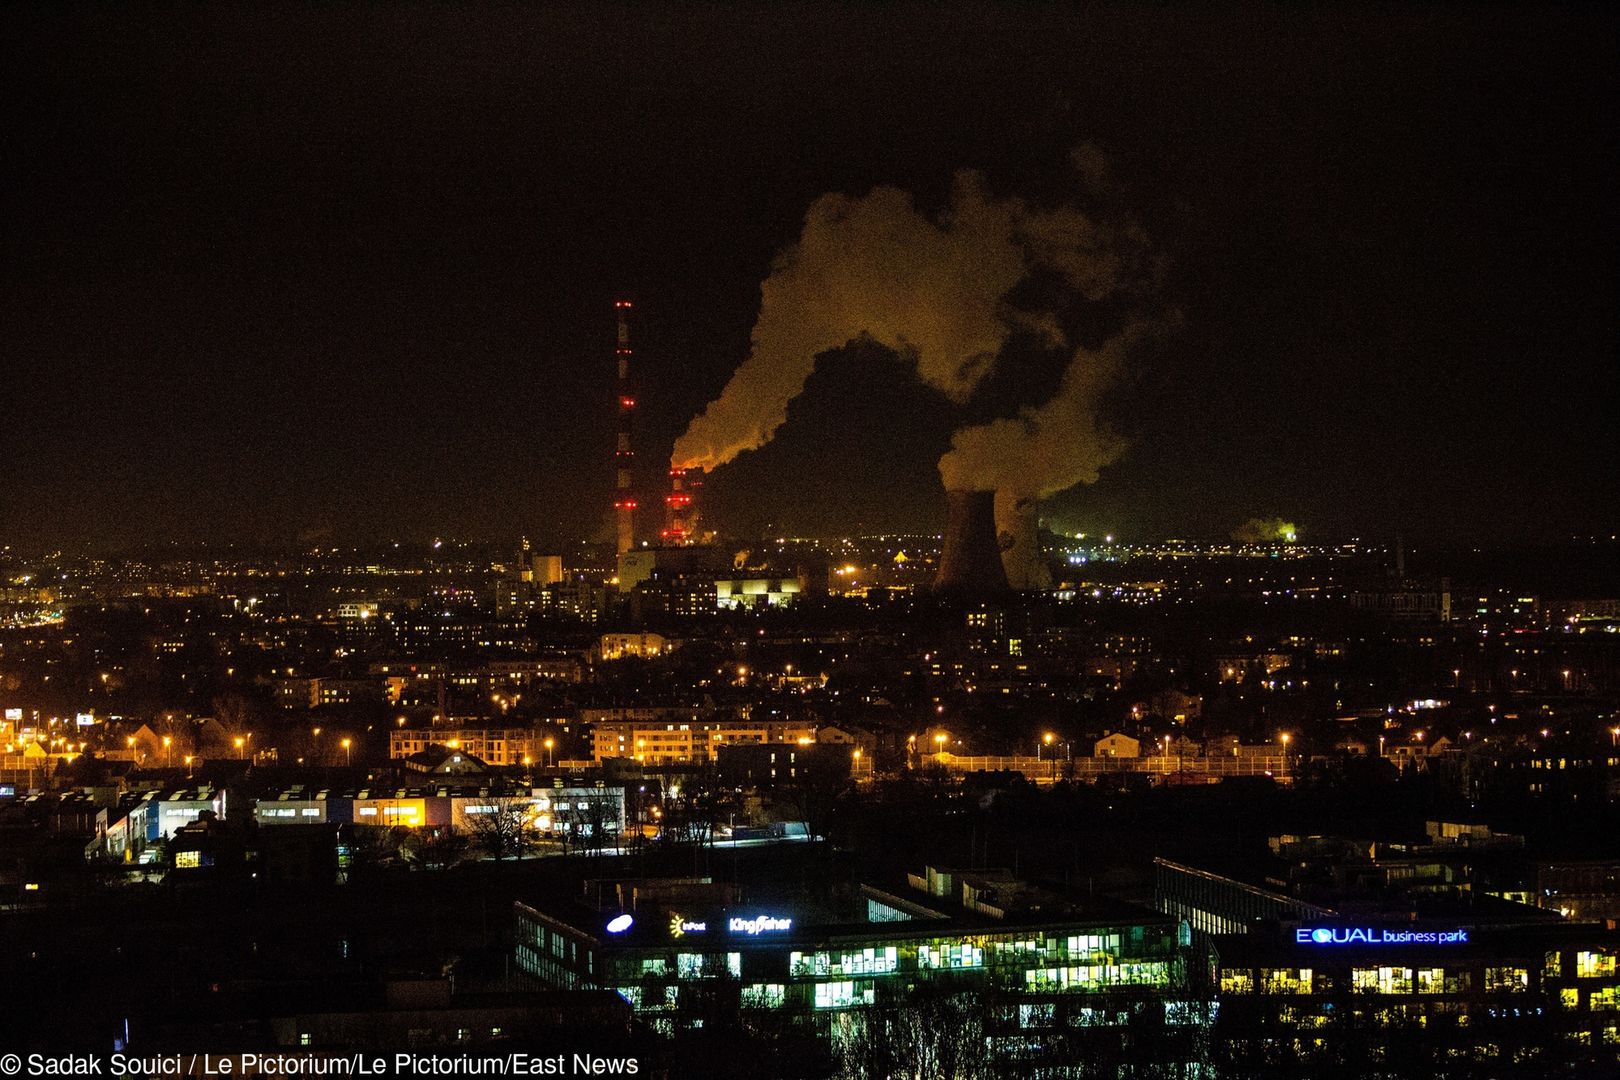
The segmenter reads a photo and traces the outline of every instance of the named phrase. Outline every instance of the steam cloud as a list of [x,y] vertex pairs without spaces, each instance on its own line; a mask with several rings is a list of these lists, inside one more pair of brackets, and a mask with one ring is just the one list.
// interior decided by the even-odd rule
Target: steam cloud
[[1298,531],[1294,524],[1279,518],[1252,518],[1233,530],[1231,536],[1234,541],[1244,544],[1293,543],[1297,539]]
[[985,374],[1009,332],[1001,299],[1026,273],[1024,254],[1015,237],[1018,205],[989,198],[977,173],[963,172],[956,178],[950,210],[938,226],[917,212],[908,194],[885,186],[857,199],[833,193],[817,200],[809,209],[800,242],[779,255],[772,275],[763,283],[761,309],[752,335],[752,351],[721,394],[675,444],[671,462],[677,467],[712,469],[768,442],[785,420],[788,405],[801,392],[819,354],[867,336],[914,362],[921,379],[956,401],[964,401]]
[[1078,484],[1095,482],[1100,469],[1118,459],[1127,444],[1098,420],[1097,409],[1101,394],[1114,379],[1131,347],[1155,329],[1153,324],[1135,320],[1096,350],[1077,348],[1055,395],[1042,405],[1023,408],[1018,415],[959,430],[953,435],[951,448],[939,461],[940,470],[946,489],[999,490],[1021,500],[1042,499]]
[[[675,443],[672,465],[710,470],[770,441],[814,368],[816,355],[863,338],[875,340],[914,365],[921,380],[958,404],[970,398],[1015,329],[1033,330],[1049,344],[1075,350],[1054,397],[1011,417],[959,430],[939,466],[947,488],[998,490],[1019,500],[1040,498],[1097,478],[1098,470],[1118,458],[1126,444],[1097,420],[1098,401],[1132,347],[1154,328],[1146,319],[1133,320],[1096,350],[1069,343],[1052,312],[1017,310],[1006,301],[1010,291],[1036,269],[1058,277],[1073,295],[1102,301],[1134,290],[1147,241],[1133,224],[1097,220],[1070,206],[1035,208],[1018,199],[995,200],[978,173],[964,170],[956,176],[949,208],[936,223],[918,212],[907,193],[880,187],[864,196],[823,195],[808,211],[800,242],[783,252],[762,288],[761,309],[752,335],[752,351],[721,394]],[[1107,165],[1095,151],[1084,147],[1071,157],[1078,177],[1094,187],[1105,186]]]

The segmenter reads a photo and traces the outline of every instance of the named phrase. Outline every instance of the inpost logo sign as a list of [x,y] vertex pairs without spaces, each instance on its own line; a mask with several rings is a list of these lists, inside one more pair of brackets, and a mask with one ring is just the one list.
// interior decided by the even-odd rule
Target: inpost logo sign
[[707,926],[705,921],[689,920],[678,913],[671,913],[669,925],[670,934],[672,938],[681,938],[688,934],[706,932]]

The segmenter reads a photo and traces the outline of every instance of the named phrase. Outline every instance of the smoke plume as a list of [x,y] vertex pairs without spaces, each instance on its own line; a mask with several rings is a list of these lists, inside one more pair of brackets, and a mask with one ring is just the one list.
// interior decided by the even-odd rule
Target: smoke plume
[[1241,544],[1294,543],[1299,532],[1294,524],[1279,518],[1252,518],[1232,531],[1231,536],[1233,540]]
[[1095,482],[1100,469],[1118,459],[1127,445],[1097,417],[1099,399],[1120,369],[1131,348],[1155,329],[1155,324],[1135,320],[1095,351],[1077,347],[1055,394],[1043,404],[1022,409],[1019,415],[961,429],[953,435],[951,448],[939,461],[941,475],[947,490],[1001,490],[1021,500],[1045,498],[1078,484]]
[[752,351],[721,394],[675,443],[672,465],[710,470],[768,442],[785,420],[788,405],[801,392],[819,354],[867,336],[915,363],[920,378],[955,401],[964,401],[987,370],[1009,331],[1001,312],[1003,295],[1025,274],[1024,256],[1013,235],[1016,205],[990,199],[978,174],[964,172],[957,176],[949,211],[937,225],[918,213],[907,193],[883,186],[858,199],[830,193],[810,206],[799,242],[779,255],[771,276],[763,283],[761,309],[752,334]]
[[[1072,206],[1034,207],[1018,199],[996,200],[979,174],[967,170],[956,175],[948,210],[936,221],[919,213],[908,194],[881,187],[864,196],[824,195],[810,207],[799,242],[781,254],[763,288],[750,354],[720,395],[674,444],[673,466],[710,470],[768,442],[786,419],[787,409],[813,371],[817,355],[861,338],[874,340],[914,365],[920,379],[958,405],[971,397],[1016,329],[1036,335],[1046,346],[1072,352],[1057,392],[1043,404],[1024,408],[1016,415],[959,430],[939,466],[947,489],[1000,491],[1017,501],[1037,500],[1077,484],[1096,481],[1098,470],[1118,458],[1126,444],[1097,419],[1098,401],[1131,350],[1154,326],[1144,318],[1131,322],[1096,349],[1079,348],[1067,335],[1055,306],[1065,302],[1129,300],[1140,291],[1148,244],[1130,220],[1091,217]],[[1035,272],[1058,284],[1068,300],[1049,298],[1045,311],[1011,305],[1008,294]],[[1105,158],[1089,147],[1070,156],[1078,186],[1112,194]]]

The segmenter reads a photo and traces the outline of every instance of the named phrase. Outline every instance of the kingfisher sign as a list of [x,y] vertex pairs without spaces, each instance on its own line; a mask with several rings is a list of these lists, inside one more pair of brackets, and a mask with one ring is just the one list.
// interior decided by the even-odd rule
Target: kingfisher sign
[[753,937],[764,932],[789,931],[792,926],[792,919],[762,915],[749,918],[732,917],[728,921],[728,930],[733,933],[744,933]]
[[1468,930],[1461,928],[1442,930],[1389,929],[1363,927],[1300,927],[1295,930],[1295,942],[1299,944],[1320,945],[1344,945],[1357,944],[1374,946],[1424,944],[1450,945],[1468,943]]

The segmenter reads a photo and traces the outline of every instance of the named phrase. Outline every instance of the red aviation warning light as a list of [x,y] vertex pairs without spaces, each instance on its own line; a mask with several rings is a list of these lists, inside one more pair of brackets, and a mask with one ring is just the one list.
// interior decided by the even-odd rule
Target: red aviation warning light
[[614,455],[616,471],[616,496],[613,504],[616,518],[617,552],[622,555],[634,547],[634,513],[638,504],[631,494],[633,483],[633,454],[631,449],[632,419],[636,402],[633,390],[631,363],[633,352],[630,342],[628,314],[632,306],[631,301],[621,299],[613,301],[616,315],[616,336],[614,352],[617,371],[618,422],[617,445]]
[[697,516],[698,512],[693,493],[701,484],[701,472],[695,476],[689,476],[689,470],[673,466],[669,471],[671,492],[665,496],[666,512],[665,526],[661,532],[661,537],[667,544],[682,545],[692,542],[697,534]]

